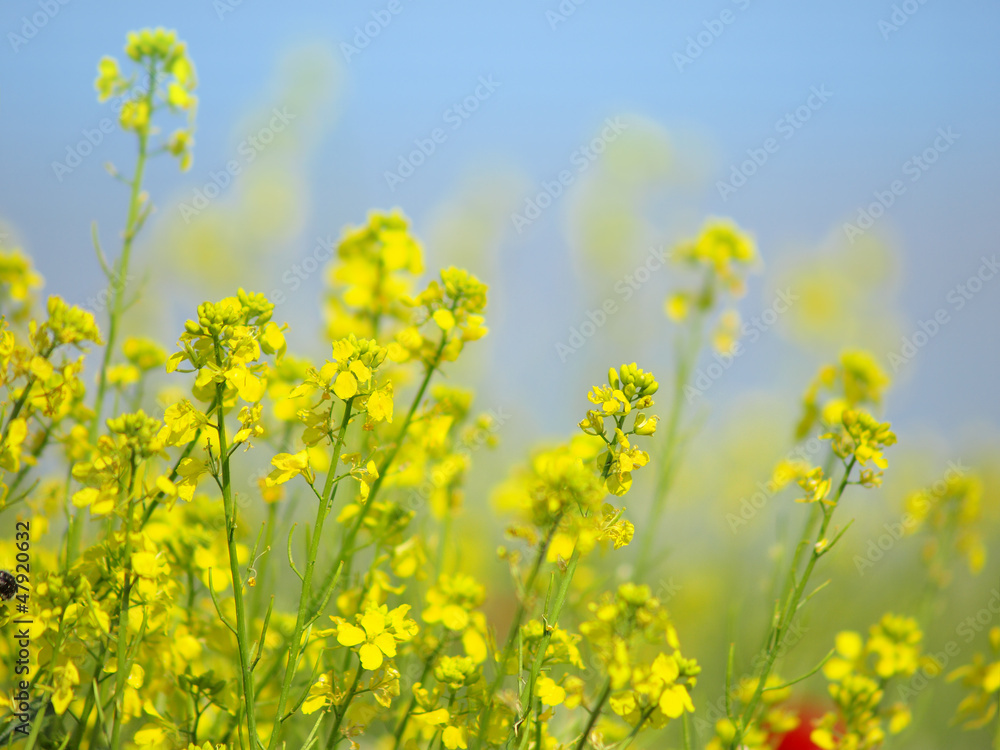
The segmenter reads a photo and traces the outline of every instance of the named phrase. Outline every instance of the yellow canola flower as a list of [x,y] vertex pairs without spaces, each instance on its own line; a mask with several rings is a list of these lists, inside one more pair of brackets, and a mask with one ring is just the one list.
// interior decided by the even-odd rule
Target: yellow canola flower
[[447,750],[463,750],[468,747],[466,738],[467,734],[466,729],[454,726],[448,726],[443,730],[442,737],[442,742]]
[[562,704],[566,698],[566,690],[548,676],[543,676],[538,678],[536,685],[536,694],[543,704],[549,706],[556,706]]
[[314,475],[310,467],[308,450],[302,450],[295,454],[281,453],[272,458],[272,464],[275,468],[268,476],[266,482],[269,487],[284,483],[301,474],[311,484],[314,480]]
[[390,611],[384,606],[370,605],[363,615],[358,616],[358,626],[340,620],[337,630],[337,640],[339,644],[351,648],[359,646],[358,653],[362,668],[372,671],[379,669],[386,658],[393,658],[396,654],[396,644],[398,640],[407,640],[415,634],[417,629],[416,623],[406,618],[409,606],[403,605]]

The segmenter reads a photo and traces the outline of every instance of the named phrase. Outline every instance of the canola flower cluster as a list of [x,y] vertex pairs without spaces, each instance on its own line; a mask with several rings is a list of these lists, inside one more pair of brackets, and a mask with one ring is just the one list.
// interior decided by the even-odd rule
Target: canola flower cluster
[[[345,230],[329,269],[325,311],[330,357],[317,364],[288,353],[287,324],[273,319],[275,304],[248,290],[197,307],[171,351],[148,338],[116,336],[126,306],[117,285],[106,325],[54,295],[39,305],[41,278],[20,250],[0,250],[0,507],[29,522],[34,557],[30,602],[30,723],[4,715],[3,738],[23,733],[26,748],[174,750],[376,747],[395,750],[658,748],[671,736],[692,749],[703,669],[681,645],[688,623],[677,622],[644,579],[649,544],[680,457],[683,395],[707,320],[744,291],[745,274],[757,257],[753,240],[728,221],[714,221],[672,255],[699,283],[667,298],[667,315],[678,324],[679,354],[662,446],[657,377],[631,362],[615,367],[581,399],[579,434],[533,452],[493,493],[507,538],[496,554],[510,574],[510,607],[499,619],[486,585],[448,556],[450,524],[463,513],[471,443],[492,434],[493,416],[474,413],[472,392],[432,381],[486,334],[487,285],[465,270],[449,267],[424,284],[423,250],[401,212],[373,212],[365,225]],[[725,716],[715,723],[707,750],[773,749],[802,727],[822,750],[875,750],[910,726],[915,706],[889,699],[889,684],[933,665],[916,618],[888,613],[867,634],[840,632],[829,655],[805,676],[786,681],[777,670],[818,566],[848,530],[834,522],[848,486],[879,489],[896,436],[876,415],[889,380],[869,353],[850,350],[819,372],[806,391],[796,438],[818,435],[830,445],[824,461],[785,460],[775,468],[775,488],[793,485],[809,522],[788,568],[751,674],[736,682],[734,645],[727,660]],[[149,87],[105,57],[96,84],[100,98],[139,92],[122,111],[121,126],[140,142],[122,251],[114,266],[94,247],[108,278],[126,278],[132,243],[150,209],[141,182],[156,110],[188,113],[189,126],[171,135],[163,149],[190,166],[195,103],[195,71],[175,33],[158,29],[129,34],[126,52]],[[934,496],[918,492],[907,502],[925,539],[929,581],[947,586],[956,553],[977,573],[987,556],[976,530],[983,484],[976,476],[959,476]],[[993,657],[978,655],[948,675],[968,690],[956,713],[971,730],[997,723],[1000,628],[988,634]],[[821,674],[827,684],[828,710],[814,722],[799,715],[795,686]],[[658,488],[650,519],[639,528],[624,499],[649,474]],[[720,315],[711,339],[723,351],[739,336],[738,319],[731,308]],[[637,538],[642,542],[632,580],[622,582],[610,573]],[[266,465],[248,498],[236,492],[252,458]],[[84,376],[85,356],[96,346],[104,349],[93,394]],[[160,410],[146,413],[144,393],[164,380]],[[313,520],[303,530],[288,522],[287,508],[305,508]],[[0,640],[0,677],[10,679],[11,645]],[[402,501],[418,492],[427,506]]]

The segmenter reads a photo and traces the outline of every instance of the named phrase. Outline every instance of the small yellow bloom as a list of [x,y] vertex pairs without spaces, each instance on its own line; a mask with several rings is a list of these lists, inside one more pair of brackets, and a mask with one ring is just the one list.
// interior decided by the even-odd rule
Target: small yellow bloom
[[272,458],[272,464],[275,468],[267,477],[268,486],[282,484],[301,474],[310,484],[315,480],[309,461],[308,450],[302,450],[295,454],[281,453]]
[[386,617],[376,609],[369,609],[361,619],[361,627],[349,624],[342,624],[338,630],[338,641],[342,646],[351,647],[361,644],[359,655],[362,667],[372,671],[376,670],[383,664],[383,657],[393,658],[396,654],[396,642],[394,636],[386,630]]
[[566,690],[548,676],[542,676],[537,679],[536,688],[538,697],[544,705],[553,706],[557,706],[564,702],[566,695]]

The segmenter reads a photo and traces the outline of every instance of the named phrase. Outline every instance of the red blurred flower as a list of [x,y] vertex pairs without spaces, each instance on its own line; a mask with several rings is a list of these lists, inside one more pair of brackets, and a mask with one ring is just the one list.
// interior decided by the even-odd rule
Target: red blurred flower
[[799,727],[785,735],[775,750],[820,750],[810,739],[810,735],[814,727],[814,722],[819,720],[824,713],[815,706],[805,705],[796,709],[800,719]]

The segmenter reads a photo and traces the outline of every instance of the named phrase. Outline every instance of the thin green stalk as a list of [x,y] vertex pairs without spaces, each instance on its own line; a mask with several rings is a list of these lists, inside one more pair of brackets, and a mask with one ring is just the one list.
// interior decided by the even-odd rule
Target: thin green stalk
[[[646,709],[639,721],[632,730],[624,742],[622,750],[626,750],[632,743],[637,735],[656,709],[657,705],[655,704]],[[686,713],[684,716],[686,721],[687,716]],[[690,750],[686,746],[685,750]]]
[[535,685],[540,674],[542,663],[554,630],[557,624],[569,592],[569,589],[581,556],[579,546],[576,546],[567,566],[555,598],[552,603],[551,610],[546,611],[544,621],[548,626],[539,643],[532,664],[528,681],[521,691],[521,705],[529,705],[534,693]]
[[[98,385],[89,435],[91,443],[96,442],[107,389],[107,375],[118,332],[118,328],[123,309],[123,301],[131,251],[141,217],[142,182],[148,155],[149,128],[138,132],[138,156],[131,184],[130,198],[121,254],[116,277],[108,279],[111,284],[111,304],[109,310],[109,327],[98,377]],[[84,513],[79,508],[71,520],[67,535],[67,567],[75,559],[82,535]],[[152,118],[156,87],[155,65],[151,65],[149,72],[150,85],[143,97]]]
[[[168,479],[172,482],[177,478],[181,462],[189,456],[199,442],[202,430],[200,427],[195,433],[192,439],[185,448],[176,461],[168,477]],[[151,499],[144,513],[140,523],[140,528],[144,527],[149,521],[159,502],[165,497],[165,493],[161,491]],[[214,400],[209,410],[211,412],[215,407]]]
[[[535,585],[542,564],[546,558],[548,549],[557,530],[562,516],[558,515],[540,547],[524,587],[524,595],[519,601],[500,660],[498,669],[489,687],[486,699],[486,705],[481,721],[481,726],[487,726],[493,707],[493,699],[506,676],[505,670],[506,665],[513,653],[514,648],[518,642],[522,621],[527,612],[526,603]],[[477,748],[481,742],[481,734],[477,739]]]
[[[93,709],[94,705],[94,690],[92,689],[87,691],[87,696],[77,724],[70,738],[70,747],[80,747],[87,725],[90,713]],[[103,669],[104,663],[104,657],[106,650],[106,645],[102,643],[100,651],[94,665],[94,670],[89,681],[83,684],[94,686],[97,677]]]
[[[234,593],[234,602],[236,618],[236,631],[240,661],[242,690],[245,704],[248,738],[252,750],[258,746],[259,742],[256,727],[254,688],[253,678],[250,666],[247,624],[243,593],[243,585],[235,536],[236,526],[236,510],[232,495],[232,487],[230,469],[230,454],[225,424],[224,399],[225,383],[216,383],[216,422],[219,446],[219,457],[222,472],[221,483],[226,521],[226,533],[230,567],[230,575]],[[216,338],[215,345],[217,363],[221,366],[222,360],[220,345]]]
[[115,677],[114,708],[111,743],[112,750],[119,750],[121,741],[121,732],[123,721],[125,685],[127,678],[128,613],[129,609],[132,583],[131,566],[131,528],[133,505],[133,499],[130,492],[123,529],[125,538],[124,549],[123,591],[119,612],[119,619],[117,633],[117,669]]
[[636,570],[636,578],[641,579],[647,571],[652,553],[652,543],[674,481],[678,460],[678,442],[685,402],[684,391],[687,386],[701,346],[703,326],[703,316],[699,313],[692,322],[692,332],[686,343],[687,347],[678,346],[679,353],[674,390],[666,432],[661,468],[650,511],[649,522],[640,540],[640,547]]
[[[569,592],[569,588],[573,578],[581,556],[578,544],[574,550],[568,563],[555,598],[545,604],[544,622],[549,626],[544,633],[536,650],[535,658],[532,663],[528,682],[523,686],[519,696],[520,704],[530,706],[534,695],[534,690],[548,646]],[[492,698],[496,691],[492,689],[484,713],[480,720],[480,730],[476,739],[475,750],[482,746],[483,738],[488,730],[488,723],[492,710]],[[612,457],[609,452],[600,478],[607,479],[612,465]],[[534,574],[537,575],[537,570],[545,553],[541,553],[536,561]],[[616,418],[617,427],[621,428],[625,417]],[[512,636],[519,637],[519,628],[512,630]],[[503,678],[503,663],[498,675],[499,679]],[[558,527],[558,518],[553,528]]]
[[[745,731],[749,727],[764,690],[768,678],[780,652],[783,640],[796,615],[815,565],[826,550],[818,551],[816,545],[825,538],[831,519],[847,485],[857,459],[852,457],[846,468],[829,510],[823,508],[823,519],[805,570],[790,595],[769,640],[767,657],[757,681],[754,693],[743,712],[737,725],[735,734],[730,746],[731,750],[737,749]],[[803,539],[808,543],[808,536]]]
[[[394,733],[394,739],[393,750],[399,750],[400,744],[409,720],[416,705],[416,694],[414,694],[409,701],[407,708]],[[417,682],[421,683],[425,680],[438,656],[442,650],[447,640],[443,636],[439,641],[437,646],[430,656],[425,661],[421,674]]]
[[590,717],[582,735],[574,750],[584,750],[588,742],[590,733],[595,725],[606,702],[611,692],[611,679],[606,679],[597,703],[590,713]]
[[[801,565],[802,557],[808,547],[808,540],[813,537],[814,531],[822,516],[822,508],[814,505],[808,517],[798,544],[794,553],[792,563],[787,572],[780,597],[781,601],[786,599],[792,589],[796,575]],[[836,457],[831,449],[822,468],[825,476],[829,475],[833,466],[833,462]]]
[[47,698],[35,714],[31,731],[28,738],[27,743],[24,750],[34,750],[37,741],[41,731],[41,728],[44,722],[44,716],[50,702]]
[[321,500],[318,505],[315,525],[309,546],[307,563],[303,578],[295,626],[289,646],[288,659],[275,714],[275,723],[268,746],[274,748],[280,736],[285,707],[294,677],[301,646],[300,642],[306,621],[310,617],[309,606],[312,593],[312,581],[322,536],[322,530],[336,495],[339,484],[334,481],[342,452],[350,419],[353,402],[353,397],[346,402]]
[[447,335],[444,331],[433,359],[428,364],[424,377],[412,402],[394,445],[378,469],[379,476],[372,484],[367,500],[362,505],[353,524],[342,540],[335,563],[325,583],[330,581],[334,572],[342,563],[344,567],[344,580],[349,579],[355,550],[354,543],[368,513],[374,502],[388,472],[398,455],[417,410],[425,394],[433,375],[440,363],[441,355],[447,342]]
[[[118,266],[116,278],[111,279],[111,304],[109,312],[109,327],[98,382],[98,386],[90,435],[92,442],[96,437],[107,389],[107,374],[118,331],[118,327],[123,310],[123,301],[132,247],[137,231],[141,215],[142,184],[148,153],[149,128],[138,131],[138,154],[135,171],[131,183],[130,199],[125,229],[123,237],[122,252]],[[149,72],[150,84],[143,98],[152,118],[156,88],[156,75],[155,64],[151,64]]]
[[339,711],[335,710],[335,720],[329,737],[327,743],[327,750],[333,750],[339,743],[340,739],[338,735],[344,717],[352,701],[356,694],[362,673],[364,670],[359,661],[355,677],[344,702]]
[[684,750],[692,750],[690,719],[688,713],[682,713],[682,735]]
[[[268,514],[265,526],[266,530],[262,555],[268,553],[272,546],[274,539],[274,528],[276,524],[277,516],[277,506],[275,502],[268,505]],[[264,569],[259,576],[258,584],[256,589],[251,608],[252,613],[256,616],[261,610],[265,587],[264,573],[268,569]]]

